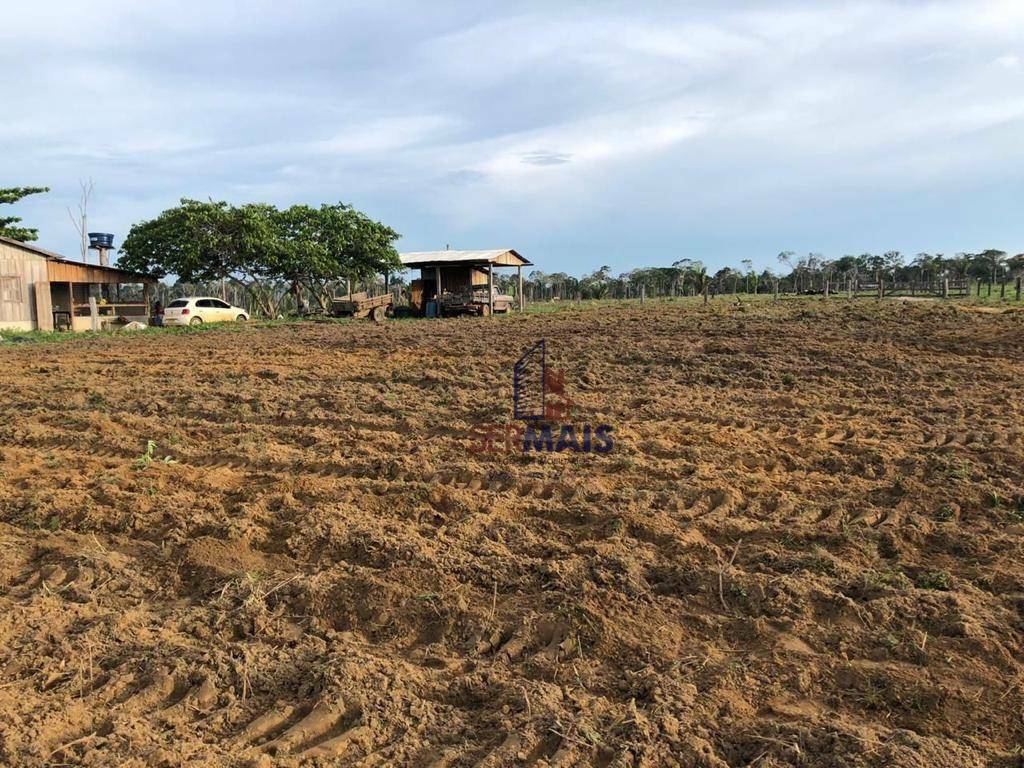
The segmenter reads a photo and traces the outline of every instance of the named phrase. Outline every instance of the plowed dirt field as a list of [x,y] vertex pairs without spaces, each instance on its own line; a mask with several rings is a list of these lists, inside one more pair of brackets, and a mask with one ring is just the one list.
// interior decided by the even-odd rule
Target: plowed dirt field
[[[834,301],[751,306],[655,304],[497,318],[289,325],[103,338],[0,347],[0,765],[11,766],[658,766],[900,766],[1020,766],[1024,729],[1024,319],[1019,315],[972,314],[938,305]],[[474,453],[470,430],[511,420],[513,362],[541,337],[582,422],[613,426],[611,453]]]

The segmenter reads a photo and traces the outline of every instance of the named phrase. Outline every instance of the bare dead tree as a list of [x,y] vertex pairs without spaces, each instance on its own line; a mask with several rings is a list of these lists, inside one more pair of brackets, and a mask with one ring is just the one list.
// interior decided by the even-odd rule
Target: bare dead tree
[[89,244],[88,237],[88,226],[87,221],[89,201],[94,190],[94,184],[91,178],[86,182],[79,179],[80,193],[77,217],[69,206],[67,211],[72,223],[80,238],[80,252],[82,261],[87,263],[88,248]]

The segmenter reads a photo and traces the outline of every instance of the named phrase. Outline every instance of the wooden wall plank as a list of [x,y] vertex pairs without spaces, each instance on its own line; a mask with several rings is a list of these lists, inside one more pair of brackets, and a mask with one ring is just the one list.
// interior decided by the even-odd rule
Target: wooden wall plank
[[46,259],[39,255],[4,243],[0,243],[0,278],[9,278],[8,285],[12,283],[16,286],[19,300],[13,301],[0,299],[0,323],[11,324],[15,323],[33,325],[36,320],[34,297],[34,286],[36,281],[46,281]]
[[50,286],[49,281],[36,281],[34,284],[34,293],[36,317],[36,322],[38,330],[50,331],[54,330]]

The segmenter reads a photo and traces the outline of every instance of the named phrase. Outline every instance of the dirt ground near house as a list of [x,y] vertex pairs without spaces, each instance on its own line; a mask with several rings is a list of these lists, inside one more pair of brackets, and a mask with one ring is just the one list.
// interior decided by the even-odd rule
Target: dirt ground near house
[[[746,306],[655,304],[496,318],[318,324],[117,337],[0,347],[0,764],[7,766],[677,766],[1020,767],[1024,729],[1024,316],[968,314],[940,304],[816,301]],[[513,361],[540,337],[576,406],[574,422],[613,425],[615,444],[610,454],[474,453],[471,429],[511,420]]]

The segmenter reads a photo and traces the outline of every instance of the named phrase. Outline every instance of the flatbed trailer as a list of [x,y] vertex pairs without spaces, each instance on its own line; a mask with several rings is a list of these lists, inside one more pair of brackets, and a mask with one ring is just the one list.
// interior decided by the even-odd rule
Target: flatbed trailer
[[[441,315],[474,314],[485,316],[490,314],[491,307],[486,288],[456,293],[443,293],[439,303]],[[494,313],[507,313],[512,305],[512,297],[500,294],[495,290],[493,298]]]
[[382,294],[378,296],[370,297],[362,293],[333,298],[331,306],[331,315],[340,317],[370,318],[376,322],[381,322],[391,313],[393,298],[391,293]]

